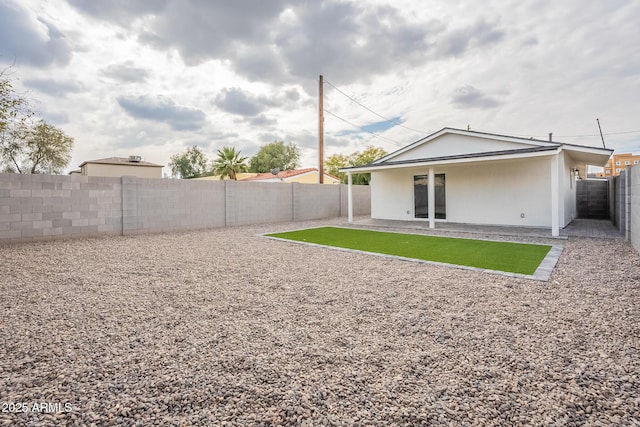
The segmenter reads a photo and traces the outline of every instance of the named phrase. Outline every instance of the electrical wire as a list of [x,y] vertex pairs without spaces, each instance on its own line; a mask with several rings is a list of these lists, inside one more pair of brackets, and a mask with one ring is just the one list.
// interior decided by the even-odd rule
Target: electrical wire
[[430,134],[430,132],[414,129],[410,127],[404,125],[396,120],[387,118],[361,103],[354,98],[348,95],[328,80],[324,79],[324,83],[328,84],[341,94],[349,99],[353,102],[375,115],[383,119],[388,122],[390,122],[400,127],[422,134]]
[[[611,133],[603,133],[604,136],[616,135],[627,134],[640,133],[640,130],[634,130],[632,131],[613,132]],[[586,135],[559,135],[558,137],[564,138],[585,137],[593,137],[600,136],[600,134],[590,134]]]
[[[528,138],[543,139],[547,137],[547,135],[525,135],[513,132],[503,132],[505,131],[498,132],[487,130],[473,128],[470,130],[474,131],[486,133],[505,135],[523,138]],[[600,137],[600,134],[569,135],[555,135],[554,133],[553,138],[569,138],[592,137]],[[635,130],[631,131],[627,131],[608,133],[603,133],[604,136],[618,135],[623,134],[627,134],[640,133],[640,130]]]
[[[323,79],[323,82],[331,86],[338,92],[356,104],[386,121],[411,131],[426,135],[433,133],[427,131],[415,129],[404,125],[398,121],[384,116],[371,109],[343,91],[335,85],[326,79]],[[370,131],[368,131],[342,118],[327,110],[323,110],[326,112],[360,130],[367,132],[381,139],[385,139],[396,144],[401,144],[397,142]],[[586,134],[584,135],[556,135],[557,138],[572,138],[595,137],[600,136],[600,134]],[[633,130],[627,131],[605,133],[602,135],[606,136],[628,134],[640,133],[640,130]],[[532,137],[535,138],[544,138],[547,136],[533,135],[527,136],[519,136],[524,138]],[[497,132],[490,131],[478,130],[479,132],[495,133]],[[517,134],[509,134],[514,136],[518,136]]]
[[366,132],[377,138],[390,142],[398,147],[402,147],[404,144],[371,131],[369,131],[343,118],[328,110],[324,109],[323,111],[340,120],[361,131]]

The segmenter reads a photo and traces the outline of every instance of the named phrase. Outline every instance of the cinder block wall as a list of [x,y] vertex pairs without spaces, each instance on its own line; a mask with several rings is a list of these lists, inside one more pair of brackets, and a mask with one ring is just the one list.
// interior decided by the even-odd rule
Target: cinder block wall
[[619,176],[611,178],[611,181],[614,181],[615,202],[613,218],[615,219],[614,224],[619,230],[622,236],[627,236],[627,219],[626,215],[627,201],[627,180],[626,171],[623,171]]
[[[347,215],[347,185],[293,184],[225,181],[199,181],[156,179],[129,177],[118,178],[69,176],[0,174],[0,243],[10,243],[73,237],[96,236],[109,234],[126,235],[212,228],[218,227],[327,218]],[[354,215],[370,214],[370,187],[353,185]]]
[[0,242],[25,242],[65,237],[95,236],[109,234],[122,234],[122,211],[121,178],[113,178],[73,176],[0,174]]
[[221,227],[225,226],[225,183],[221,181],[194,181],[122,177],[123,219],[123,234],[139,234]]
[[630,205],[629,232],[630,240],[633,246],[640,252],[640,168],[635,166],[626,168],[626,172],[629,176],[629,201]]
[[293,199],[293,220],[300,221],[336,217],[341,216],[341,185],[323,185],[292,183]]
[[[367,185],[352,185],[353,207],[353,216],[367,215],[371,215],[371,187]],[[341,216],[348,216],[348,186],[341,183]]]
[[238,182],[229,180],[224,182],[226,186],[226,226],[234,226],[264,223],[293,221],[293,194],[292,185],[279,183],[249,182]]

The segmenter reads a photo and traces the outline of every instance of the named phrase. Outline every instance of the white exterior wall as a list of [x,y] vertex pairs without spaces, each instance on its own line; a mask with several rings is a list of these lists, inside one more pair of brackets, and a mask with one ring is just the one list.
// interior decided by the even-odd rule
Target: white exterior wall
[[574,166],[569,157],[562,151],[559,155],[559,191],[560,197],[559,210],[559,226],[563,227],[569,224],[576,216],[576,182],[571,170]]
[[385,172],[372,172],[370,181],[371,193],[371,218],[387,219],[406,220],[413,219],[414,214],[413,197],[413,177],[414,173],[404,169]]
[[[550,164],[549,155],[541,158],[463,164],[435,167],[435,173],[445,173],[447,221],[459,223],[551,227],[551,184],[549,170]],[[372,208],[371,217],[381,219],[414,220],[413,175],[428,174],[428,168],[407,168],[372,173],[371,198]]]

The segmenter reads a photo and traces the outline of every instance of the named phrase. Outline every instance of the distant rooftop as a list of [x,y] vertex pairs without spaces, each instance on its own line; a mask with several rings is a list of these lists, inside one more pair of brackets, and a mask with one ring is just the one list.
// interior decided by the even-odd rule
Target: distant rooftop
[[[296,176],[313,172],[317,172],[319,170],[316,168],[303,168],[305,169],[287,170],[278,172],[277,175],[270,172],[260,173],[254,176],[241,179],[243,181],[263,180],[276,178],[283,179],[287,179]],[[340,179],[329,174],[325,173],[325,175],[333,178],[337,180],[341,180]]]
[[145,161],[139,160],[134,160],[130,157],[110,157],[108,158],[85,161],[78,167],[81,167],[88,163],[99,164],[123,165],[132,166],[160,167],[163,167],[163,165],[153,163]]

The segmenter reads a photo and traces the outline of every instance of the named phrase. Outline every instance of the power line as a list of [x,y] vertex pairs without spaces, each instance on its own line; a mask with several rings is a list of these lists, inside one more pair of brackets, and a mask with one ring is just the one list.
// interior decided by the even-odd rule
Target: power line
[[[604,133],[602,134],[606,136],[613,135],[627,134],[640,133],[640,130],[634,130],[632,131],[613,132],[611,133]],[[589,137],[600,136],[600,134],[590,134],[586,135],[560,135],[558,136],[564,138],[583,137]]]
[[[518,137],[525,138],[546,138],[548,135],[526,135],[515,132],[503,132],[505,131],[498,132],[473,128],[470,130],[474,130],[480,132],[496,134],[500,134]],[[599,134],[570,135],[555,135],[554,133],[554,138],[568,138],[591,137],[598,137],[601,135]],[[640,130],[635,130],[631,131],[626,131],[607,133],[603,133],[604,136],[627,134],[640,133]]]
[[[427,131],[415,129],[404,125],[398,121],[384,116],[363,104],[351,96],[347,94],[328,80],[324,79],[324,82],[332,87],[338,92],[350,100],[366,110],[388,122],[390,122],[398,126],[421,134],[428,135],[432,133]],[[366,130],[330,112],[331,111],[324,110],[324,111],[345,122],[356,128],[367,132],[379,138],[386,139],[396,144],[401,144],[390,139]],[[600,134],[585,134],[583,135],[557,135],[558,138],[571,138],[594,137],[600,136]],[[604,133],[604,136],[628,134],[640,133],[640,130],[630,130],[632,131],[627,131]],[[545,138],[546,135],[531,135],[527,136],[520,136],[526,138],[530,137],[537,138]],[[495,133],[491,131],[480,131],[482,132]],[[514,136],[519,136],[516,134],[510,134]]]
[[377,116],[387,121],[395,124],[403,128],[422,134],[428,134],[430,133],[425,131],[414,129],[404,125],[396,120],[387,118],[361,103],[354,98],[348,95],[333,84],[329,81],[325,79],[324,82],[333,87],[337,91],[358,105]]
[[399,142],[373,132],[365,129],[335,114],[328,110],[324,109],[324,113],[325,112],[340,120],[361,131],[366,132],[374,136],[374,137],[388,141],[399,147],[403,146],[403,144]]

